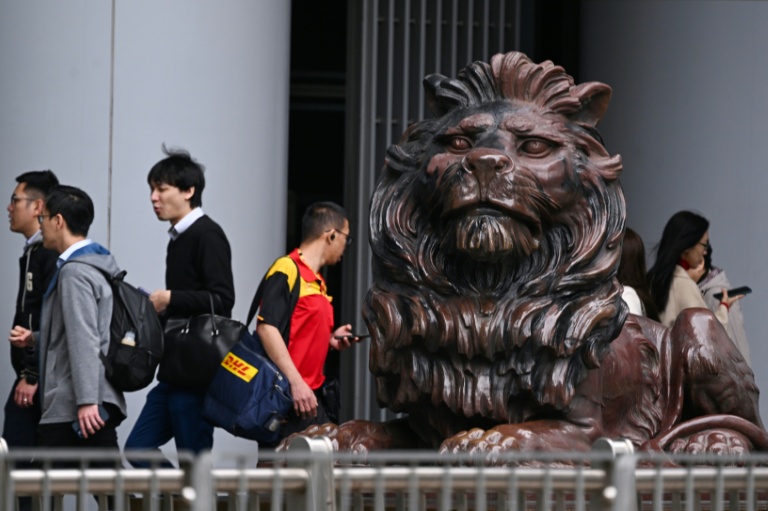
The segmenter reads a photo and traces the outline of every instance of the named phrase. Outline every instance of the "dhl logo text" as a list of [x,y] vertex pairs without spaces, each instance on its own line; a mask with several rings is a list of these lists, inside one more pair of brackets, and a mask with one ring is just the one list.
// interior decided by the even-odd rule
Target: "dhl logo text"
[[249,364],[242,359],[230,353],[229,353],[222,362],[221,365],[233,374],[246,382],[250,382],[253,378],[258,373],[258,369]]

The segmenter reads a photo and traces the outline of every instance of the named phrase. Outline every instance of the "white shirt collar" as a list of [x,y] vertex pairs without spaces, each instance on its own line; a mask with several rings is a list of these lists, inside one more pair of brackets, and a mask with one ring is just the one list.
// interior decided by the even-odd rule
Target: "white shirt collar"
[[168,233],[171,239],[175,240],[192,225],[195,221],[204,216],[204,212],[200,207],[196,207],[186,215],[182,219],[169,229]]
[[41,240],[42,239],[42,235],[41,230],[37,230],[34,234],[25,241],[25,248],[31,244],[35,243]]
[[59,256],[58,261],[59,266],[68,260],[74,252],[80,248],[88,245],[94,242],[90,239],[84,239],[73,244],[68,248]]

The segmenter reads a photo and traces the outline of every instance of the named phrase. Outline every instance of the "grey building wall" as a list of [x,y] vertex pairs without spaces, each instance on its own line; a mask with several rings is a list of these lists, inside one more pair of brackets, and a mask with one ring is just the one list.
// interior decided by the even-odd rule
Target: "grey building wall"
[[[146,177],[151,166],[162,157],[161,144],[183,147],[207,167],[202,209],[223,226],[232,246],[236,293],[234,316],[243,320],[264,268],[283,252],[287,187],[287,146],[290,2],[269,0],[194,0],[132,1],[36,0],[34,2],[0,2],[0,180],[9,198],[15,184],[14,177],[26,170],[52,168],[63,182],[84,188],[95,201],[96,218],[89,237],[110,247],[132,283],[151,289],[163,287],[168,224],[158,222],[151,208]],[[10,330],[18,276],[17,262],[23,243],[22,236],[0,229],[0,290],[0,318]],[[129,394],[129,417],[117,431],[122,445],[143,404],[145,392]],[[8,347],[0,343],[0,387],[3,401],[13,383]],[[240,442],[221,430],[216,432],[217,451],[235,451]]]
[[768,215],[768,175],[765,155],[768,138],[768,38],[764,37],[768,19],[768,3],[748,1],[623,0],[587,0],[582,3],[582,80],[599,80],[613,86],[613,98],[606,118],[600,129],[610,150],[621,154],[625,163],[622,181],[628,204],[628,224],[641,234],[649,250],[659,242],[666,220],[682,208],[698,211],[711,221],[710,234],[714,264],[725,268],[733,286],[750,285],[755,291],[742,301],[753,366],[761,395],[763,417],[768,409],[768,374],[761,370],[768,357],[768,347],[763,338],[768,296],[768,273],[764,264],[768,251],[768,238],[764,220]]

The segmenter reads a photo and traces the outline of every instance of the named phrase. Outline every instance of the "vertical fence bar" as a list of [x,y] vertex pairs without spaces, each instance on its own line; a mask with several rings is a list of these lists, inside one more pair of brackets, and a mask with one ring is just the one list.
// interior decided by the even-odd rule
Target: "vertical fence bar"
[[239,470],[236,497],[236,501],[238,506],[237,509],[241,511],[248,509],[249,501],[250,500],[247,486],[246,471],[246,458],[241,456],[242,457],[238,457],[237,464]]
[[664,491],[663,493],[664,483],[661,470],[661,461],[658,461],[655,465],[656,470],[654,486],[653,497],[653,511],[662,511],[663,505],[663,499]]
[[[384,130],[384,149],[392,145],[393,107],[394,77],[394,44],[395,34],[394,23],[395,11],[394,9],[396,0],[388,0],[388,6],[386,24],[387,30],[386,69],[385,73],[386,87],[385,105],[384,114],[381,125],[381,129]],[[385,420],[385,416],[382,416],[382,420]]]
[[8,454],[7,443],[0,436],[0,496],[2,508],[2,511],[10,511],[14,510],[14,495],[15,493],[11,487],[11,481],[10,477],[12,465]]
[[585,480],[584,471],[585,467],[584,463],[579,463],[577,467],[578,472],[577,473],[575,495],[574,493],[575,503],[575,511],[585,511],[585,501],[586,497],[585,484]]
[[685,498],[685,506],[688,511],[695,511],[694,502],[694,484],[693,467],[689,461],[686,465],[686,469]]
[[475,500],[475,509],[478,511],[486,511],[487,505],[487,495],[486,480],[485,465],[482,461],[478,464],[479,472],[477,478]]
[[[214,487],[213,480],[211,476],[213,467],[213,458],[211,452],[207,451],[199,455],[189,469],[190,470],[189,479],[185,479],[185,484],[190,484],[192,488],[186,487],[182,489],[182,497],[187,497],[192,496],[190,508],[191,511],[209,511],[216,508],[216,494]],[[166,500],[170,501],[172,495],[168,495]]]
[[349,471],[346,469],[342,471],[342,475],[340,487],[340,492],[339,499],[341,511],[349,511],[351,503],[351,483],[349,475]]
[[451,27],[450,60],[450,73],[451,77],[455,77],[457,73],[458,45],[458,0],[453,0],[452,5],[450,29]]
[[517,472],[516,468],[512,467],[509,472],[507,483],[507,488],[504,505],[506,510],[511,511],[516,511],[525,509],[519,504],[519,493]]
[[715,503],[712,508],[716,511],[723,511],[725,496],[723,465],[724,464],[718,462],[716,466],[717,468],[716,486],[715,497]]
[[490,58],[489,50],[490,32],[490,0],[483,0],[482,19],[482,41],[481,58],[485,60]]
[[77,507],[78,511],[87,511],[88,501],[87,503],[88,493],[88,482],[85,476],[85,468],[88,462],[83,460],[80,465],[80,469],[82,476],[80,477],[79,484],[77,499]]
[[[498,30],[497,41],[497,52],[505,52],[507,49],[504,44],[505,38],[506,25],[505,20],[506,22],[505,12],[506,0],[499,0],[498,17],[496,22]],[[519,44],[514,49],[519,49]]]
[[[282,500],[283,494],[282,492],[283,482],[282,478],[278,476],[278,472],[276,471],[274,472],[270,507],[271,511],[280,511],[282,507]],[[275,462],[274,467],[280,466]]]
[[379,464],[376,471],[375,482],[374,507],[375,511],[385,511],[385,489],[384,478],[382,468]]
[[409,116],[410,89],[411,85],[410,76],[410,69],[411,61],[409,53],[411,46],[411,18],[410,14],[411,8],[411,0],[404,0],[402,22],[403,33],[402,56],[402,77],[400,89],[401,94],[400,130],[404,131],[407,128]]
[[442,36],[443,14],[443,4],[444,0],[435,0],[436,5],[435,8],[435,15],[434,24],[435,28],[434,49],[434,73],[441,73],[442,49]]
[[[426,44],[426,21],[427,11],[426,0],[420,0],[420,12],[418,17],[419,35],[419,41],[418,45],[419,49],[418,72],[417,78],[420,80],[424,78],[426,74],[426,55],[427,51]],[[416,110],[414,117],[416,121],[423,119],[425,115],[424,103],[425,105],[424,91],[423,87],[417,87],[418,95]]]
[[416,471],[417,466],[416,462],[412,462],[411,467],[411,472],[409,480],[409,484],[408,507],[409,511],[418,511],[419,507],[419,498],[420,494],[419,489],[419,482],[417,470]]
[[439,507],[441,511],[450,511],[452,502],[451,504],[452,483],[451,474],[449,470],[449,465],[445,464],[447,465],[443,465],[444,469],[442,482],[440,496],[440,505]]
[[755,466],[755,462],[750,462],[748,465],[747,488],[746,491],[746,507],[747,511],[756,511],[756,502],[757,494],[756,496],[755,477],[754,470]]
[[465,62],[458,62],[459,65],[464,65],[475,60],[473,57],[474,45],[473,36],[474,38],[474,0],[467,0],[467,6],[465,26],[466,26],[466,50],[467,54]]

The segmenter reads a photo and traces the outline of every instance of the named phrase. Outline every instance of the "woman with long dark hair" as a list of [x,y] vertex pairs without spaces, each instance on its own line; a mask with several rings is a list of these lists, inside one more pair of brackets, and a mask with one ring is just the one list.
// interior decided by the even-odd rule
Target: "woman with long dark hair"
[[659,322],[659,316],[655,305],[651,297],[646,277],[646,270],[645,247],[641,237],[632,228],[627,228],[624,237],[620,262],[617,277],[619,281],[624,287],[622,297],[629,307],[631,313],[644,316]]
[[[700,215],[687,211],[681,211],[672,216],[665,226],[657,251],[656,261],[648,274],[651,296],[659,311],[661,322],[666,326],[671,326],[682,310],[695,307],[708,308],[696,283],[704,271],[704,257],[709,246],[708,220]],[[725,326],[728,322],[728,310],[732,304],[743,296],[729,297],[724,289],[723,296],[715,312],[716,317]]]

